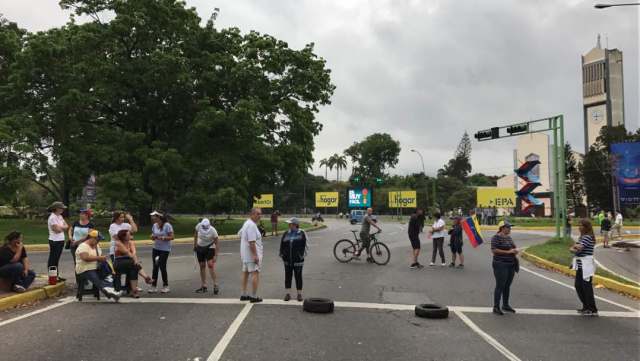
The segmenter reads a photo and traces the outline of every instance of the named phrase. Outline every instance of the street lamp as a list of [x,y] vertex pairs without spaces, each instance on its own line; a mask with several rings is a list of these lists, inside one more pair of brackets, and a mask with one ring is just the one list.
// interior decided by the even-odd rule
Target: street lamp
[[599,9],[603,9],[611,7],[630,6],[639,6],[640,4],[640,3],[622,3],[620,4],[596,4],[595,3],[594,8]]
[[[426,180],[426,171],[425,169],[423,157],[420,152],[414,149],[411,149],[411,152],[417,153],[420,158],[422,166],[423,172],[423,174]],[[433,203],[434,209],[436,206],[436,177],[434,177],[434,182],[432,183],[433,187]],[[427,197],[428,195],[428,189],[427,191]]]

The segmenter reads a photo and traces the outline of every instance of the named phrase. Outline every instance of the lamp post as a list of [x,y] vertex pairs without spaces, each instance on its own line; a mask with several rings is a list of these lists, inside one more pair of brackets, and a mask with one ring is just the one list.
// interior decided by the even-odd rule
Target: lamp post
[[[411,149],[411,152],[413,152],[417,154],[420,158],[424,176],[426,180],[426,171],[425,169],[423,157],[420,152],[414,149]],[[432,183],[433,187],[433,205],[435,209],[436,203],[436,179],[434,176],[434,182]],[[428,199],[428,191],[429,190],[425,189],[425,193]]]
[[603,9],[611,7],[631,6],[640,6],[640,3],[622,3],[618,4],[596,4],[595,3],[594,8],[599,9]]

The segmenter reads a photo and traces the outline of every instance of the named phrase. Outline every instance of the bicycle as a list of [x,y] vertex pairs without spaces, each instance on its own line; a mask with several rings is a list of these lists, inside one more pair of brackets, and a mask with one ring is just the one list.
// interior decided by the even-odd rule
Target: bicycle
[[[347,263],[354,259],[357,251],[363,249],[362,241],[357,236],[358,231],[352,230],[353,235],[356,242],[354,242],[348,239],[342,239],[336,242],[333,250],[334,256],[340,263]],[[381,231],[370,234],[369,256],[373,262],[379,265],[386,265],[390,260],[390,250],[385,244],[378,240],[376,235],[380,233]]]

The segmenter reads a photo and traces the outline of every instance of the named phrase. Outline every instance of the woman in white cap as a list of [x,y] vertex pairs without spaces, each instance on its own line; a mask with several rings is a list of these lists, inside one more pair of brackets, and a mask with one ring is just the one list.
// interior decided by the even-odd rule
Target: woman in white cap
[[163,288],[159,291],[162,293],[166,293],[170,292],[168,281],[167,264],[168,259],[171,249],[171,242],[174,238],[174,232],[172,226],[168,221],[167,217],[159,212],[155,211],[150,214],[153,222],[151,239],[155,242],[152,251],[153,266],[152,277],[152,287],[147,291],[150,293],[154,293],[158,291],[157,289],[158,273],[161,273],[163,284]]
[[54,266],[56,267],[58,274],[57,281],[65,281],[64,278],[59,277],[59,261],[63,251],[65,242],[65,233],[69,228],[68,224],[63,218],[62,214],[67,207],[61,202],[53,202],[49,208],[50,214],[47,224],[48,224],[49,238],[48,237],[50,250],[47,264],[47,268]]
[[207,293],[206,272],[206,268],[209,268],[211,278],[213,282],[213,291],[216,296],[219,292],[219,288],[216,282],[215,263],[217,260],[217,254],[219,251],[218,243],[219,239],[217,231],[211,224],[209,219],[205,218],[196,225],[194,236],[194,251],[196,254],[200,269],[201,287],[194,292],[199,293]]
[[304,259],[307,253],[307,237],[305,232],[299,228],[299,220],[295,217],[285,221],[288,223],[289,229],[283,235],[281,239],[280,252],[280,256],[284,262],[285,272],[285,287],[286,293],[283,301],[288,301],[292,298],[290,294],[291,290],[293,276],[295,276],[296,287],[297,291],[297,301],[303,301],[302,292],[303,283],[302,276],[302,271],[304,263]]

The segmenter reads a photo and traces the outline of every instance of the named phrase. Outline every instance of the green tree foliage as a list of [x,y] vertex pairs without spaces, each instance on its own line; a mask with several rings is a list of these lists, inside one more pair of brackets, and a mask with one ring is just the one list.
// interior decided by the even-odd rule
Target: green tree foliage
[[[194,9],[186,7],[184,1],[166,0],[115,1],[111,0],[63,0],[60,5],[95,20],[80,26],[71,21],[63,27],[28,35],[12,63],[9,78],[0,89],[0,98],[11,105],[0,112],[0,141],[3,153],[18,155],[24,176],[67,202],[76,198],[90,173],[97,174],[100,194],[112,203],[143,212],[153,207],[171,209],[183,201],[193,206],[192,211],[218,210],[223,211],[245,207],[251,198],[268,187],[299,183],[312,163],[313,137],[321,131],[321,125],[315,118],[319,106],[328,105],[334,89],[324,60],[315,55],[313,43],[294,51],[286,43],[271,36],[253,31],[243,35],[237,28],[217,29],[211,20],[203,27]],[[113,20],[101,22],[101,11],[111,12]]]
[[497,184],[497,180],[503,176],[488,176],[482,173],[477,173],[472,175],[467,178],[467,186],[496,186]]
[[578,166],[578,162],[573,152],[570,143],[565,143],[565,161],[566,183],[567,204],[569,209],[573,209],[584,206],[583,199],[585,195],[582,177]]
[[330,157],[327,162],[331,165],[330,168],[335,168],[337,172],[336,177],[336,181],[340,181],[340,174],[341,170],[346,168],[347,167],[347,163],[346,156],[335,153],[335,154]]
[[457,148],[453,158],[449,160],[447,164],[442,169],[438,170],[438,175],[441,176],[454,177],[464,182],[465,182],[468,175],[472,169],[470,162],[471,152],[471,142],[467,133],[465,131]]
[[629,141],[640,141],[640,128],[634,133],[627,132],[623,125],[615,127],[603,127],[596,141],[590,148],[579,168],[583,176],[585,189],[588,203],[591,208],[613,209],[611,169],[610,146],[614,143]]
[[398,161],[399,154],[401,149],[399,141],[394,140],[389,134],[383,133],[375,133],[368,136],[361,142],[356,142],[344,151],[345,155],[351,158],[353,165],[353,176],[359,176],[371,184],[375,183],[375,178],[382,178],[386,177],[385,169],[390,168],[394,168]]

